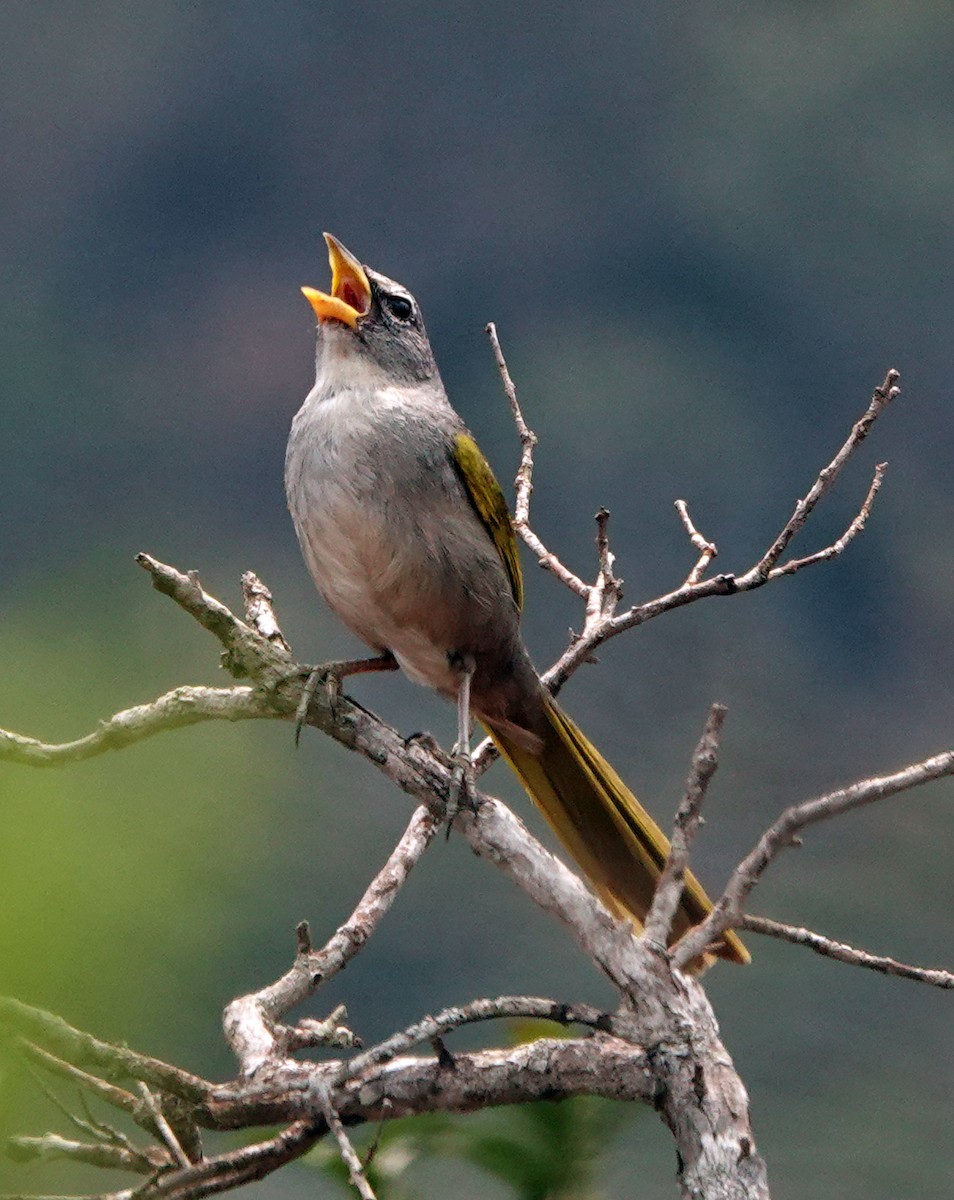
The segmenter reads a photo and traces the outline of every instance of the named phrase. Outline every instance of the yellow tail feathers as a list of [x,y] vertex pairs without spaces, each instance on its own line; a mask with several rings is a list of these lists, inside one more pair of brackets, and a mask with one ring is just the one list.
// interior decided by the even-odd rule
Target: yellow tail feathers
[[[607,761],[550,698],[546,700],[547,724],[541,751],[537,755],[517,743],[507,732],[488,726],[488,732],[595,891],[615,914],[629,918],[641,929],[668,854],[669,841]],[[712,904],[698,880],[687,871],[682,900],[673,924],[673,938],[697,924],[711,911]],[[713,953],[743,965],[751,960],[747,950],[732,931]]]

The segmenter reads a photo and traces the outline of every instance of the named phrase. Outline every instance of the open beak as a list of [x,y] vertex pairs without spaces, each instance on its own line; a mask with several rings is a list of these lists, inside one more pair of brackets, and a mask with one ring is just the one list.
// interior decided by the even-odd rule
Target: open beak
[[335,238],[326,232],[324,237],[329,249],[329,260],[332,271],[332,279],[330,295],[309,287],[301,288],[320,321],[333,320],[343,323],[354,329],[359,319],[369,311],[371,302],[371,288],[365,271],[356,258]]

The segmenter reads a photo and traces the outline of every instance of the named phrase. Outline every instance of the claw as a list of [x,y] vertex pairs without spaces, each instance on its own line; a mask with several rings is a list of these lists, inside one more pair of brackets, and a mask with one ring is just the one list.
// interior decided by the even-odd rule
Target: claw
[[298,746],[302,729],[306,722],[309,708],[321,681],[325,681],[328,687],[328,699],[329,705],[333,711],[335,702],[342,694],[342,679],[347,676],[382,671],[397,670],[398,663],[388,650],[373,658],[350,660],[322,664],[311,669],[305,682],[295,715],[295,745]]
[[449,840],[452,826],[462,807],[474,808],[474,785],[473,763],[469,746],[462,747],[455,745],[453,752],[454,763],[445,814],[445,840]]
[[319,684],[323,678],[330,681],[333,677],[337,688],[340,693],[340,677],[334,675],[332,667],[328,665],[322,665],[312,668],[305,682],[296,711],[294,733],[295,746],[298,747],[302,730],[307,719],[308,711],[316,693]]

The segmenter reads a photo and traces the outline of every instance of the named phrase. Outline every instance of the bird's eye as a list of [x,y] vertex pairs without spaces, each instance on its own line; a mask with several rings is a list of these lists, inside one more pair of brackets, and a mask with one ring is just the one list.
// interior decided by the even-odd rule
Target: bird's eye
[[386,301],[387,307],[392,315],[398,319],[404,321],[410,319],[413,310],[411,302],[406,298],[399,296],[387,296]]

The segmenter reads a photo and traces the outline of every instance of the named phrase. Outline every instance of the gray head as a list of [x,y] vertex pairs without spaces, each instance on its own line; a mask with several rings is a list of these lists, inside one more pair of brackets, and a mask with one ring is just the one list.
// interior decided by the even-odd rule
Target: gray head
[[325,233],[332,273],[330,294],[303,286],[302,291],[313,307],[319,322],[319,366],[327,370],[336,366],[372,375],[382,371],[393,383],[418,383],[438,378],[438,372],[416,300],[402,285],[364,266],[334,237]]

